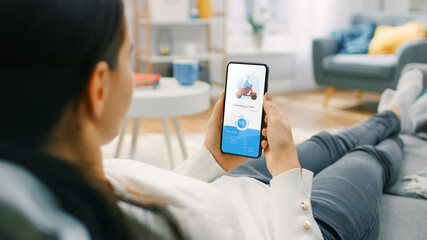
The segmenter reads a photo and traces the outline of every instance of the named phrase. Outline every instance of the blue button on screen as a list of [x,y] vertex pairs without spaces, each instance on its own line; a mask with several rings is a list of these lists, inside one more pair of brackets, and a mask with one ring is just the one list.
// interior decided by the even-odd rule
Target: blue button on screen
[[247,123],[245,119],[241,118],[237,121],[237,124],[240,129],[244,129],[246,127]]

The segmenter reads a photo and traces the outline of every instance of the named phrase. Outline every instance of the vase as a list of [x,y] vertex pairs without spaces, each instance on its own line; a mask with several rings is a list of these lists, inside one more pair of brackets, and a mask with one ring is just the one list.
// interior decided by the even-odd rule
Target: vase
[[210,18],[211,18],[213,14],[211,5],[211,1],[209,0],[198,0],[197,3],[198,8],[199,12],[199,17],[203,19]]
[[162,28],[159,30],[157,43],[158,45],[158,54],[162,56],[167,56],[171,54],[172,50],[172,34],[170,29],[168,28]]
[[262,32],[255,32],[252,34],[253,44],[255,48],[262,48],[263,38],[263,36]]

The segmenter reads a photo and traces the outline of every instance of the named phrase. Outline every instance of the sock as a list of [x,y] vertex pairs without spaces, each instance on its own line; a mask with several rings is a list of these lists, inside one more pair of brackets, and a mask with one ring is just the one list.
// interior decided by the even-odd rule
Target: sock
[[386,108],[390,105],[391,101],[395,95],[396,93],[397,92],[391,89],[386,89],[382,94],[379,102],[377,112],[381,112],[388,109]]
[[396,93],[389,104],[395,105],[398,109],[400,113],[401,119],[401,133],[410,134],[414,134],[416,125],[414,117],[412,115],[411,107],[414,101],[419,95],[421,93],[423,81],[423,76],[421,71],[417,69],[411,69],[403,74],[399,80]]

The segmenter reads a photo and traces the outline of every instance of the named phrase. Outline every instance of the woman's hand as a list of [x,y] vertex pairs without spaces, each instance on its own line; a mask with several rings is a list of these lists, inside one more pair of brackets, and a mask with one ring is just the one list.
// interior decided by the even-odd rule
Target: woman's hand
[[287,118],[282,114],[278,108],[273,102],[270,94],[266,93],[264,97],[264,110],[266,114],[265,119],[265,125],[262,134],[265,138],[261,143],[261,145],[264,150],[266,159],[267,167],[272,176],[274,177],[288,170],[296,168],[301,168],[298,158],[297,152],[293,140],[291,129]]
[[228,172],[237,167],[248,159],[245,157],[236,156],[222,153],[220,149],[221,131],[223,116],[224,95],[224,91],[223,91],[217,103],[215,104],[214,109],[208,123],[208,128],[204,143],[204,145],[210,152],[213,156],[217,162],[224,170]]

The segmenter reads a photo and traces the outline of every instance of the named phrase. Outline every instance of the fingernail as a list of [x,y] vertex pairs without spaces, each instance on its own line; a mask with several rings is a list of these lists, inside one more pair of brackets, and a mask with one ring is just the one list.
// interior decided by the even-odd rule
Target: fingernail
[[220,97],[221,98],[224,96],[225,92],[226,91],[222,90]]
[[272,99],[271,95],[267,92],[266,94],[267,100],[271,100]]

